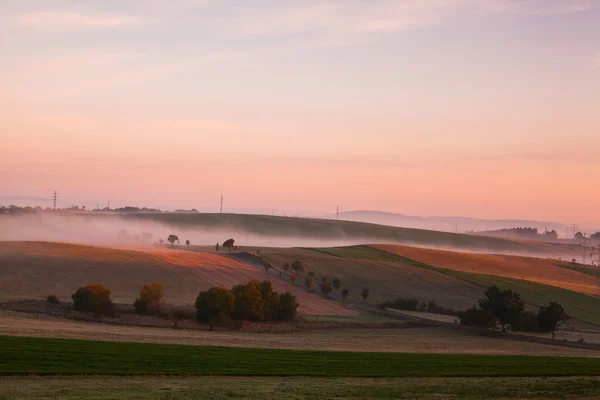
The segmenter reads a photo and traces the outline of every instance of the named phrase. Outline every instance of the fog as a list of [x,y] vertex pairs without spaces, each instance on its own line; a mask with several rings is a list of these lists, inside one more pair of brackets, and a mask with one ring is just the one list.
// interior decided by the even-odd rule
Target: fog
[[[421,243],[405,237],[401,240],[396,240],[392,237],[362,236],[356,232],[350,233],[341,229],[327,232],[319,232],[321,237],[310,236],[295,228],[279,232],[275,226],[264,226],[257,222],[246,229],[224,225],[203,228],[201,224],[180,224],[161,222],[152,219],[124,218],[117,214],[59,214],[43,212],[8,216],[0,216],[0,241],[42,241],[92,245],[110,247],[139,247],[152,245],[161,239],[166,241],[170,234],[177,235],[181,245],[188,239],[194,245],[214,246],[217,242],[221,243],[230,238],[235,239],[235,244],[243,250],[254,247],[329,247],[365,244],[399,244],[441,250],[480,253],[507,254],[548,258],[581,259],[581,249],[564,245],[544,246],[543,250],[534,246],[521,246],[510,248],[503,246],[494,247],[468,246],[465,242],[459,248],[441,240],[436,243]],[[143,243],[141,237],[145,232],[152,235],[151,240]],[[256,233],[256,231],[269,231],[269,234]],[[507,244],[501,239],[496,239],[501,244]],[[165,215],[157,214],[157,218]],[[325,234],[332,238],[324,238]]]
[[220,227],[203,228],[196,226],[180,226],[148,220],[135,220],[122,218],[117,215],[103,216],[64,215],[48,213],[36,213],[16,216],[0,216],[0,241],[42,241],[105,246],[129,247],[142,243],[134,237],[149,232],[152,236],[151,244],[162,238],[165,242],[170,234],[177,235],[182,245],[187,239],[194,245],[213,245],[234,237],[236,245],[262,247],[328,247],[361,244],[375,242],[376,238],[328,239],[299,236],[262,235],[235,228]]

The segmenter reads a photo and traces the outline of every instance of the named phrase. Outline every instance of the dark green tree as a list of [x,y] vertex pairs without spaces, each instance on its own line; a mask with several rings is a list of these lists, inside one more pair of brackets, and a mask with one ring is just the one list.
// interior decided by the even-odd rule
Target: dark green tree
[[552,339],[554,339],[556,331],[562,326],[569,322],[570,317],[564,310],[562,306],[558,303],[554,302],[550,302],[547,306],[540,307],[537,317],[538,324],[539,328],[546,332],[552,332]]
[[524,311],[525,304],[518,293],[511,290],[502,290],[497,286],[493,285],[484,292],[484,297],[479,300],[479,305],[482,310],[493,313],[502,327],[504,333],[509,325],[512,331],[519,330],[521,317]]

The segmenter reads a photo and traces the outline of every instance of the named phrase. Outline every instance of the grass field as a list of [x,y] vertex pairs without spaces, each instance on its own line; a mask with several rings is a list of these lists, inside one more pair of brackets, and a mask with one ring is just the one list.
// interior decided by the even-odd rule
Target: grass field
[[2,353],[0,360],[0,375],[18,375],[22,374],[57,375],[93,374],[106,375],[143,375],[148,374],[246,376],[308,376],[331,377],[482,377],[579,376],[600,376],[600,364],[597,359],[586,358],[518,356],[496,356],[441,354],[378,353],[311,351],[214,347],[72,340],[0,336],[0,346]]
[[134,377],[73,376],[67,377],[0,377],[0,399],[7,400],[36,399],[54,399],[69,400],[87,398],[93,393],[93,398],[99,400],[117,399],[126,400],[155,399],[258,399],[263,400],[274,399],[283,400],[316,399],[459,399],[475,400],[484,399],[527,399],[536,400],[552,398],[565,399],[590,399],[600,397],[600,380],[596,378],[435,378],[352,378],[278,377]]

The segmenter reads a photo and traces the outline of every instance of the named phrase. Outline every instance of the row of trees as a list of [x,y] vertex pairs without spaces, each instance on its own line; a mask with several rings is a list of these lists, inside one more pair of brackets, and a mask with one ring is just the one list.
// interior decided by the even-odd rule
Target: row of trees
[[259,321],[289,321],[295,317],[299,304],[295,296],[288,292],[281,294],[273,290],[271,282],[253,280],[245,284],[236,285],[230,290],[220,287],[214,287],[206,291],[200,292],[196,300],[195,306],[197,311],[196,316],[199,322],[210,323],[212,319],[230,317],[236,320]]
[[[280,294],[273,289],[270,281],[258,281],[254,280],[244,284],[236,285],[230,290],[220,287],[213,287],[206,291],[200,292],[195,303],[197,321],[204,323],[214,323],[214,319],[227,317],[236,320],[259,321],[289,321],[295,317],[299,304],[295,296],[288,292]],[[77,290],[72,296],[74,308],[79,311],[92,312],[97,315],[114,316],[114,306],[110,297],[110,290],[100,284],[90,284]],[[143,315],[158,315],[163,307],[165,299],[164,286],[159,283],[143,284],[138,297],[133,304],[136,312]],[[48,296],[48,302],[52,304],[58,304],[57,296]]]
[[568,323],[570,317],[559,303],[554,302],[541,306],[537,313],[525,312],[525,304],[518,293],[511,290],[503,290],[494,285],[486,290],[483,297],[479,300],[479,308],[475,306],[458,314],[462,325],[470,325],[495,329],[497,325],[501,326],[503,333],[507,330],[516,331],[522,330],[527,331],[551,332],[554,340],[555,333],[560,327]]

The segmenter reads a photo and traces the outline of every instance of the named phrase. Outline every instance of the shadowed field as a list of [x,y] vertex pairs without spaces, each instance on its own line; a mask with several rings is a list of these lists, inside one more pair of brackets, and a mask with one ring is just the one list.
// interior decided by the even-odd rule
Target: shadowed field
[[[81,286],[91,283],[102,283],[112,291],[113,302],[132,303],[138,295],[143,283],[158,282],[165,284],[166,301],[171,304],[193,305],[198,292],[213,286],[231,287],[236,284],[245,283],[252,279],[263,280],[267,277],[264,272],[238,261],[221,255],[160,248],[129,250],[57,243],[35,242],[0,242],[0,295],[6,299],[27,298],[44,298],[51,294],[67,300]],[[276,290],[289,291],[296,295],[300,304],[299,312],[320,315],[355,315],[356,313],[333,301],[327,300],[279,280],[271,279]]]
[[87,398],[91,392],[97,400],[120,399],[124,400],[157,399],[227,399],[236,398],[265,400],[269,399],[288,400],[334,398],[339,399],[466,399],[523,399],[538,400],[551,398],[566,399],[592,399],[600,396],[600,380],[596,378],[450,378],[357,378],[273,377],[168,377],[161,376],[136,377],[91,376],[87,377],[0,377],[0,398],[8,400],[35,399],[64,399]]

